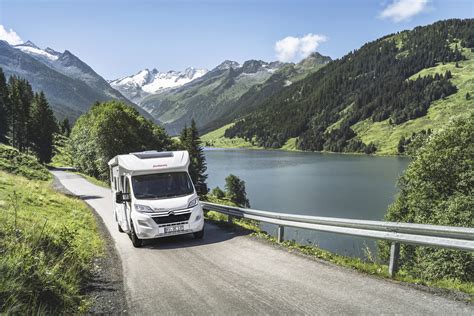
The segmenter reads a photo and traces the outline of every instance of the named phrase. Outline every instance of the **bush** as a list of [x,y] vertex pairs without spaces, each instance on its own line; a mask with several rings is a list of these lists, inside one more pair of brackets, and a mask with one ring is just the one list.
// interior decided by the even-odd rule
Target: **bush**
[[232,174],[225,178],[226,183],[225,185],[226,195],[227,199],[241,207],[250,207],[249,199],[248,201],[246,194],[245,182],[236,176]]
[[148,150],[164,150],[169,149],[172,145],[172,141],[163,128],[154,124],[139,114],[137,110],[118,101],[110,101],[103,103],[98,103],[92,106],[90,110],[79,118],[75,124],[71,132],[71,140],[72,152],[75,166],[81,171],[89,175],[103,180],[108,179],[108,161],[115,156],[119,154]]
[[[474,112],[468,116],[455,119],[442,130],[430,137],[422,148],[417,151],[413,160],[399,181],[400,193],[395,202],[390,206],[386,217],[387,221],[418,223],[454,226],[473,227],[474,193]],[[400,262],[404,269],[413,275],[424,279],[431,280],[446,278],[464,281],[474,281],[474,254],[461,251],[402,245]],[[380,245],[382,258],[388,259],[388,246],[385,242]]]
[[46,180],[50,179],[51,176],[47,169],[38,161],[36,157],[25,153],[21,153],[19,150],[12,147],[6,145],[0,144],[0,169],[10,173],[20,175],[25,177],[29,179]]
[[218,199],[223,199],[225,197],[225,193],[218,187],[216,187],[211,191],[211,195],[215,196]]

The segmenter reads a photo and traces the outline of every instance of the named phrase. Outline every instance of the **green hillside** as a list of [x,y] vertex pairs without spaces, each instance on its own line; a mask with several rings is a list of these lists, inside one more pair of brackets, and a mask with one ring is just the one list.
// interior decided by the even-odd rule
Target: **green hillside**
[[377,153],[382,154],[397,154],[397,146],[399,141],[402,136],[407,137],[416,132],[429,129],[436,130],[443,127],[454,117],[460,115],[465,115],[474,110],[474,97],[466,99],[466,94],[474,96],[474,52],[468,49],[464,49],[463,52],[467,59],[459,62],[456,68],[456,62],[442,64],[422,70],[409,78],[413,80],[420,76],[424,76],[444,73],[448,70],[452,72],[453,77],[450,81],[458,88],[457,92],[445,98],[433,102],[428,110],[427,115],[398,125],[389,124],[389,120],[385,120],[380,122],[373,122],[369,120],[365,120],[352,126],[352,128],[362,140],[365,143],[374,142],[378,148]]
[[[340,152],[358,152],[386,154],[395,154],[400,138],[425,129],[438,129],[454,115],[472,110],[472,101],[465,93],[473,94],[472,51],[474,47],[474,19],[452,19],[386,36],[363,46],[299,81],[288,86],[255,106],[247,113],[243,113],[224,132],[224,136],[231,139],[237,137],[260,147]],[[220,143],[227,143],[221,137]]]

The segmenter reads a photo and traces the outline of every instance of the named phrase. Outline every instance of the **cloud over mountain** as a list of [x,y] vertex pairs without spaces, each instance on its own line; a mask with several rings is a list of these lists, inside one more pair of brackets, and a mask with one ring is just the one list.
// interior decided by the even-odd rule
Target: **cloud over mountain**
[[11,30],[6,29],[3,25],[0,24],[0,40],[3,40],[7,42],[12,45],[17,45],[23,43],[22,39],[20,37],[14,30],[10,29]]
[[285,62],[294,61],[297,59],[301,59],[305,58],[315,51],[320,43],[327,41],[327,36],[309,33],[302,37],[297,37],[289,36],[282,39],[276,42],[274,47],[276,55],[279,61]]

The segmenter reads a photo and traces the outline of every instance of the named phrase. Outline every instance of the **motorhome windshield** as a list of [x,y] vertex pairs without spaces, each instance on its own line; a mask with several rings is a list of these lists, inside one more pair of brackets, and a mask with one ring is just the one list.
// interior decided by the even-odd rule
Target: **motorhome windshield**
[[132,176],[132,184],[135,198],[140,199],[159,199],[177,197],[192,194],[194,190],[188,174],[185,172],[173,172],[171,173],[162,173],[137,176]]

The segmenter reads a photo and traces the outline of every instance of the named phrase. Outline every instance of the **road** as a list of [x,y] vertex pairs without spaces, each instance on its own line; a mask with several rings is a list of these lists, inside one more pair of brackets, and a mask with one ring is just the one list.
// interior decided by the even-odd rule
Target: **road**
[[134,248],[126,234],[119,233],[112,212],[112,199],[110,190],[92,184],[80,176],[62,171],[52,172],[66,188],[92,206],[102,218],[114,241],[118,254],[122,261],[125,289],[130,314],[212,314],[220,315],[235,314],[441,314],[445,315],[462,314],[474,315],[474,308],[470,305],[438,296],[397,283],[372,277],[344,268],[291,253],[280,247],[256,240],[242,233],[231,232],[214,225],[207,223],[204,239],[199,241],[190,236],[180,236],[148,242],[143,248]]

